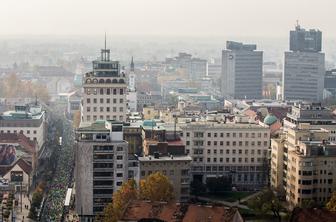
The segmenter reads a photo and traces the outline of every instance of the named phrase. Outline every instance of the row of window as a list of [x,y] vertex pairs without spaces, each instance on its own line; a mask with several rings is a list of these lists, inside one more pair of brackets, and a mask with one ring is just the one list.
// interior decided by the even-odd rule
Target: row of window
[[256,171],[260,171],[264,170],[263,166],[221,166],[206,166],[202,165],[204,166],[193,166],[192,169],[194,171],[203,171],[204,169],[207,171],[222,171],[229,172],[233,174],[237,171],[248,171],[252,172]]
[[[229,158],[225,158],[225,163],[229,163],[236,163],[236,159],[238,163],[255,163],[255,158],[237,158],[233,157],[234,158]],[[210,163],[212,159],[213,164],[214,163],[217,163],[217,159],[218,161],[218,162],[222,163],[224,162],[224,158],[220,157],[222,158],[213,157],[215,158],[207,158],[207,162]],[[256,158],[257,162],[258,163],[262,163],[264,159],[262,158]],[[195,161],[199,160],[199,162],[203,162],[203,158],[194,158],[194,162],[197,162]],[[230,161],[230,159],[231,159],[231,162]],[[248,160],[250,159],[250,161]]]
[[[30,134],[31,132],[32,131],[28,130],[27,129],[26,134]],[[22,130],[20,130],[19,133],[24,134],[24,131]],[[13,133],[18,133],[18,131],[17,130],[13,130]],[[31,133],[36,134],[37,134],[37,131],[35,130]],[[5,133],[5,131],[3,130],[1,130],[0,133]],[[10,133],[11,131],[12,130],[7,130],[7,133]]]
[[[226,141],[226,146],[243,146],[243,143],[245,146],[249,146],[249,143],[251,146],[255,146],[257,144],[259,146],[261,146],[262,145],[262,141],[257,141],[257,143],[254,141],[232,141],[232,144],[231,141]],[[210,146],[213,144],[215,146],[220,145],[218,146],[222,146],[224,145],[224,141],[207,141],[207,145]],[[203,146],[204,144],[204,142],[199,140],[195,141],[192,142],[194,142],[194,146]],[[263,141],[263,145],[265,146],[268,146],[268,141]],[[187,146],[191,144],[190,141],[186,141],[186,144]]]
[[[106,115],[106,118],[104,118],[104,115],[100,115],[99,118],[101,120],[105,120],[103,119],[110,120],[111,120],[111,116],[110,115]],[[88,115],[87,114],[86,119],[88,122],[91,121],[91,117],[92,116]],[[98,120],[98,118],[95,114],[94,116],[93,114],[92,119],[94,121]],[[117,116],[115,115],[113,115],[112,118],[112,120],[117,120]],[[119,117],[119,121],[123,121],[123,117],[121,114]]]
[[[111,107],[105,107],[106,112],[110,112],[111,111]],[[104,107],[99,107],[99,111],[102,112],[104,112]],[[112,111],[115,112],[117,112],[117,107],[112,107]],[[123,112],[124,111],[123,107],[119,107],[119,112]],[[87,112],[91,112],[91,107],[88,106],[87,108]],[[93,112],[97,112],[97,107],[93,107]]]
[[106,88],[108,89],[100,88],[101,89],[93,88],[86,88],[85,91],[87,95],[94,94],[92,95],[97,95],[98,92],[98,90],[100,95],[105,95],[103,94],[109,95],[113,94],[114,95],[122,95],[124,94],[124,90],[123,88],[119,89],[120,90],[113,88],[115,89]]
[[[215,153],[215,155],[219,153],[220,154],[224,154],[224,150],[222,149],[218,151],[219,150],[215,150],[207,149],[207,154],[211,154],[211,152],[212,150],[214,155]],[[237,150],[234,149],[230,151],[230,149],[226,149],[225,152],[227,154],[237,154]],[[267,150],[263,150],[263,151],[259,149],[257,151],[258,156],[259,155],[263,154],[265,157],[267,154]],[[194,149],[193,152],[194,150],[193,154],[203,154],[203,149]],[[248,155],[250,151],[250,154],[254,155],[255,154],[255,150],[244,150],[244,154],[247,155]],[[238,154],[243,154],[243,150],[239,149],[238,152]],[[188,148],[186,151],[187,154],[190,154],[190,150]]]
[[[147,172],[144,170],[141,171],[141,176],[144,177],[156,172],[159,172],[157,171],[147,171]],[[168,170],[162,170],[162,172],[161,170],[162,174],[166,175],[170,175],[171,176],[175,174],[175,170],[169,170],[169,172],[166,171]],[[180,173],[181,173],[181,176],[188,176],[189,174],[189,170],[187,169],[182,169]],[[167,174],[168,173],[170,174]]]
[[[253,133],[246,132],[244,136],[244,138],[250,138],[248,137],[255,138],[260,138],[262,137],[262,133],[257,133],[251,132]],[[225,133],[226,137],[230,137],[237,138],[235,137],[243,138],[243,133],[237,133],[235,132],[231,133],[227,132],[229,133]],[[214,133],[208,132],[207,135],[208,138],[214,137],[215,138],[219,136],[220,137],[224,137],[224,133]],[[202,132],[194,132],[194,137],[198,137],[196,138],[202,137],[200,138],[204,137],[204,133]],[[266,138],[268,137],[268,133],[264,133],[263,135],[265,139]],[[190,132],[186,132],[186,137],[190,137]]]
[[[91,99],[89,98],[88,97],[86,101],[88,105],[89,104],[91,103]],[[115,98],[114,97],[112,101],[115,105],[117,103],[117,99]],[[107,98],[106,101],[107,104],[111,103],[111,99],[109,98]],[[93,98],[93,103],[96,104],[98,100],[96,99],[98,98]],[[100,104],[103,104],[104,103],[104,99],[102,98],[100,98]],[[124,101],[121,97],[121,99],[119,99],[119,103],[122,103],[120,104],[124,103]]]

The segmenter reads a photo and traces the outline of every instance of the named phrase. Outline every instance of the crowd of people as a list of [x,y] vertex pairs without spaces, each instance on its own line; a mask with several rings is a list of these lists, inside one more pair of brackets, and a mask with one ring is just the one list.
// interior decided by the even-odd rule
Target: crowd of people
[[62,144],[59,151],[59,156],[57,165],[53,179],[47,186],[48,191],[46,200],[43,214],[42,216],[44,220],[42,221],[60,221],[63,215],[65,196],[66,196],[67,188],[71,185],[73,170],[73,140],[72,133],[72,129],[69,123],[64,123],[63,135]]

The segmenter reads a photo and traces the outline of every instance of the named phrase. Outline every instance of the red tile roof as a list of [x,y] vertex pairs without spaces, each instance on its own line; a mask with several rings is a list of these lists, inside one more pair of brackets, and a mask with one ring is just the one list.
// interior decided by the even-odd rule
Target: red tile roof
[[242,222],[243,220],[239,213],[237,209],[232,208],[228,208],[221,206],[210,206],[190,204],[180,204],[173,202],[167,203],[159,202],[155,202],[141,201],[137,200],[130,203],[126,209],[122,218],[120,221],[138,221],[142,219],[157,219],[169,222],[169,221],[192,222],[200,221],[225,222]]
[[19,159],[10,166],[9,167],[3,175],[7,174],[9,172],[17,165],[19,165],[19,166],[25,173],[30,174],[32,170],[32,166],[24,160],[21,158]]
[[314,222],[318,221],[325,222],[335,222],[336,220],[336,212],[332,212],[325,209],[307,209],[295,208],[292,213],[292,215],[290,219],[290,222]]
[[0,143],[16,143],[20,144],[25,151],[29,153],[33,153],[37,151],[36,150],[35,148],[36,146],[36,142],[32,141],[27,137],[23,134],[19,133],[20,134],[14,133],[0,133]]

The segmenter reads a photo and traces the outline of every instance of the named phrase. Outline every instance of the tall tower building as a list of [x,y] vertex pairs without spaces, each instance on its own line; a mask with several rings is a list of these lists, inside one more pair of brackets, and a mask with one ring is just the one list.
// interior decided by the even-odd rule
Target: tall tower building
[[136,82],[135,84],[136,78],[134,65],[133,56],[131,62],[130,67],[129,80],[127,97],[128,105],[128,107],[131,112],[135,112],[137,109],[137,99]]
[[93,70],[85,74],[83,80],[83,87],[84,91],[81,104],[81,124],[89,124],[98,120],[113,120],[126,121],[126,90],[127,88],[126,77],[124,73],[120,73],[120,65],[118,61],[110,61],[110,50],[106,48],[106,37],[105,39],[105,48],[101,50],[101,57],[93,62]]
[[263,55],[263,51],[256,51],[256,45],[249,44],[245,44],[237,42],[227,41],[226,46],[227,49],[222,51],[222,84],[221,91],[223,96],[227,98],[244,99],[258,99],[262,98],[262,75]]
[[283,99],[290,100],[296,100],[319,101],[323,99],[324,80],[325,68],[325,54],[320,52],[322,43],[321,44],[322,35],[320,31],[316,30],[311,30],[307,31],[298,25],[297,25],[294,31],[290,31],[290,52],[285,52],[284,65],[284,70],[282,79],[283,83],[282,91]]

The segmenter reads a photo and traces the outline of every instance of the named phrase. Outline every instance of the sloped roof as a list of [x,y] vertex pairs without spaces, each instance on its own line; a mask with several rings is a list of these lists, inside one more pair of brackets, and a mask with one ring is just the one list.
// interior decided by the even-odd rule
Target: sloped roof
[[295,208],[292,213],[292,215],[290,219],[290,222],[314,222],[318,221],[329,222],[335,222],[336,214],[336,212],[332,212],[325,209],[315,209],[317,208],[311,209],[307,209]]
[[7,174],[9,172],[17,165],[19,165],[19,166],[26,174],[30,174],[32,170],[32,166],[24,160],[21,158],[17,160],[6,170],[6,171],[3,175]]
[[141,201],[137,200],[131,202],[126,209],[122,218],[120,221],[139,221],[143,219],[157,219],[165,221],[178,221],[185,222],[208,221],[209,219],[213,222],[242,222],[243,220],[237,209],[231,208],[227,208],[223,206],[210,206],[191,204],[181,204],[173,202],[168,203],[162,202],[157,202]]
[[37,151],[35,149],[36,145],[36,142],[32,141],[27,137],[23,134],[19,133],[0,133],[0,143],[17,143],[21,145],[21,146],[25,151],[29,153],[33,153]]

